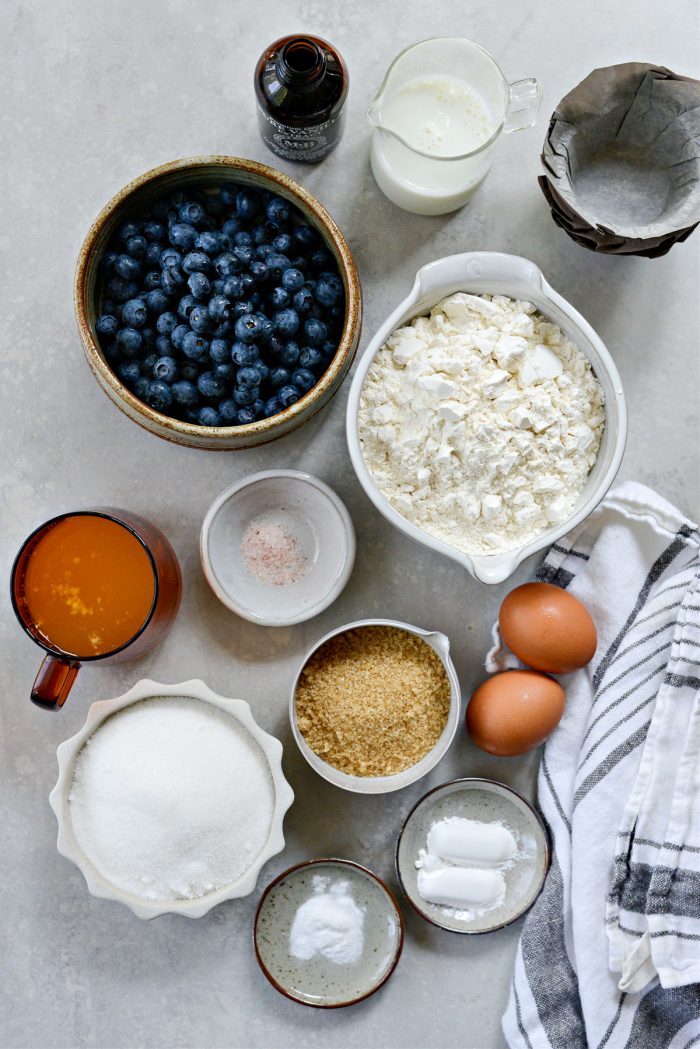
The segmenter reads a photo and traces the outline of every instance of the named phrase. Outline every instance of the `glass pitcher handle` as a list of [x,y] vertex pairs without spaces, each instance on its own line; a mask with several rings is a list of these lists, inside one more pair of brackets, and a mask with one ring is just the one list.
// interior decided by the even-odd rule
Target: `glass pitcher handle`
[[80,668],[80,664],[66,661],[47,655],[44,659],[40,667],[31,692],[31,701],[45,710],[56,710],[61,708],[68,696]]
[[506,133],[531,127],[536,122],[543,94],[541,86],[535,78],[528,78],[509,84],[509,102],[504,127]]

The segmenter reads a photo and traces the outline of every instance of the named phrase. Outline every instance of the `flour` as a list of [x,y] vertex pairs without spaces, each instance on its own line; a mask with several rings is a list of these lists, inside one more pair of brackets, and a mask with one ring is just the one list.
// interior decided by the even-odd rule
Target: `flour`
[[364,944],[364,911],[351,896],[348,882],[344,880],[332,883],[330,878],[316,874],[313,879],[313,895],[302,904],[297,911],[290,931],[289,948],[291,956],[301,960],[310,960],[318,956],[339,965],[355,964],[361,957]]
[[372,362],[363,387],[359,411],[359,429],[364,458],[375,483],[397,512],[411,523],[462,552],[488,554],[520,547],[570,516],[597,456],[604,425],[603,392],[586,358],[557,325],[548,321],[533,304],[497,295],[474,295],[458,292],[434,306],[429,317],[419,317],[393,333]]

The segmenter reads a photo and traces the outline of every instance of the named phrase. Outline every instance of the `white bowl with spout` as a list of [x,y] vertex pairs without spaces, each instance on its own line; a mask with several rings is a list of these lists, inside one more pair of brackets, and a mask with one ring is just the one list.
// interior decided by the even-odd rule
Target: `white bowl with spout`
[[[382,324],[358,361],[347,404],[346,429],[350,457],[358,478],[368,497],[387,520],[415,541],[441,553],[460,564],[477,580],[493,585],[505,581],[524,559],[548,547],[586,518],[604,497],[615,479],[623,457],[627,433],[627,409],[619,373],[609,352],[599,336],[581,314],[549,285],[539,268],[527,259],[501,253],[475,252],[445,257],[428,264],[418,271],[411,291]],[[571,515],[564,521],[551,527],[523,546],[495,554],[467,554],[418,528],[396,511],[374,482],[362,452],[358,420],[359,403],[366,376],[374,357],[394,330],[427,313],[444,298],[459,291],[480,294],[499,294],[531,302],[550,320],[558,325],[587,358],[603,390],[605,403],[605,426],[597,458]]]
[[[290,722],[293,736],[302,754],[311,767],[321,776],[332,784],[354,793],[373,794],[386,793],[401,789],[420,779],[433,769],[445,754],[453,740],[460,721],[461,689],[455,668],[449,654],[450,642],[446,635],[435,631],[428,631],[402,622],[385,619],[367,619],[346,624],[330,632],[318,640],[304,658],[291,687],[289,706]],[[417,763],[396,774],[384,776],[357,776],[346,773],[327,763],[309,746],[299,728],[296,709],[296,692],[302,672],[314,653],[333,637],[354,629],[371,626],[383,626],[392,627],[409,632],[423,639],[439,656],[449,681],[451,694],[449,714],[443,731],[434,747]]]

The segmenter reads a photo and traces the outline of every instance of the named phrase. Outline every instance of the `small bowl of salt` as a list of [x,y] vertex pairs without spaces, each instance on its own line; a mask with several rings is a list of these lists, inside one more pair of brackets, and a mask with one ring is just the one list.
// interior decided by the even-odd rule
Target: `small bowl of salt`
[[397,901],[382,880],[369,870],[349,860],[326,858],[304,862],[280,874],[266,889],[260,901],[254,922],[254,943],[257,960],[266,978],[282,994],[301,1004],[318,1008],[337,1008],[354,1004],[372,995],[389,979],[399,960],[404,940],[403,919]]
[[324,482],[304,472],[292,470],[271,470],[248,476],[225,489],[209,508],[201,529],[200,554],[203,571],[211,588],[222,603],[242,617],[259,625],[288,626],[313,618],[330,605],[344,589],[352,571],[355,555],[355,535],[351,518],[342,501]]

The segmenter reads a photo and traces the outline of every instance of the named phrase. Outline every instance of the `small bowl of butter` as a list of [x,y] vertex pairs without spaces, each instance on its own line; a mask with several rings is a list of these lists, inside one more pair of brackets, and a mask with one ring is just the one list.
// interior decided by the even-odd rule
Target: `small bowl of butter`
[[480,778],[462,778],[440,785],[422,797],[408,815],[398,839],[396,851],[396,868],[399,881],[409,903],[425,921],[449,931],[466,934],[491,932],[511,924],[531,907],[542,889],[550,861],[548,835],[541,817],[525,799],[511,788],[498,782]]

